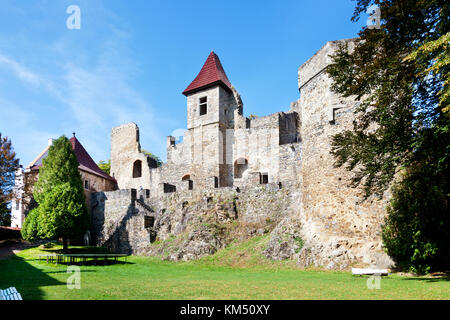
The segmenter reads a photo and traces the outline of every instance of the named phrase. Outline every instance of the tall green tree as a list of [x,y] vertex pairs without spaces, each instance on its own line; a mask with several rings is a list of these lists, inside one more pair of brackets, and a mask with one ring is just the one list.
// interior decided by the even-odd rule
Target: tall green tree
[[13,195],[12,191],[14,186],[15,172],[19,166],[19,159],[16,158],[16,154],[13,149],[11,141],[8,137],[2,137],[2,134],[0,132],[0,210],[6,211],[7,207],[6,203],[10,201]]
[[450,262],[450,253],[448,249],[448,204],[449,190],[448,186],[449,116],[448,110],[449,84],[448,72],[449,62],[448,33],[450,29],[450,16],[448,0],[358,0],[352,20],[357,21],[370,6],[376,4],[380,9],[382,23],[380,29],[364,27],[360,32],[352,52],[343,44],[333,57],[333,61],[327,71],[333,80],[332,90],[346,97],[353,97],[361,102],[355,112],[355,118],[352,130],[348,130],[334,136],[332,140],[332,152],[338,166],[344,166],[354,172],[353,186],[363,184],[367,196],[373,194],[380,195],[395,182],[392,192],[392,202],[388,209],[389,215],[383,230],[383,239],[389,253],[404,267],[418,271],[430,271]]
[[39,177],[34,187],[33,195],[38,204],[38,214],[39,236],[42,238],[63,238],[63,249],[67,251],[68,245],[68,239],[72,237],[82,236],[89,227],[90,219],[87,209],[81,176],[78,170],[79,165],[69,140],[63,136],[54,141],[53,145],[49,148],[48,155],[44,160],[39,172]]

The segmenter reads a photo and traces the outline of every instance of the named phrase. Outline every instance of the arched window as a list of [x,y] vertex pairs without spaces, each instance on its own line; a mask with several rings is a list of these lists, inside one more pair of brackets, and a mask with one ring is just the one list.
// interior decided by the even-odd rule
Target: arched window
[[137,178],[142,176],[142,161],[140,160],[136,160],[133,165],[133,178]]
[[243,158],[238,158],[234,163],[234,178],[240,179],[241,177],[242,179],[243,173],[247,170],[248,166],[248,162],[247,159]]
[[182,177],[182,181],[188,181],[188,190],[193,190],[193,181],[191,179],[190,174],[186,174]]

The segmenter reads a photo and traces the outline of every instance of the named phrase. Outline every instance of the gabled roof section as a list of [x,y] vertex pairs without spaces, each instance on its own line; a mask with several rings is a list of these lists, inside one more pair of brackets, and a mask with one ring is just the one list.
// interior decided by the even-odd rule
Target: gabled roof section
[[211,87],[215,85],[221,85],[225,90],[231,91],[231,84],[226,75],[219,58],[216,54],[212,51],[208,57],[202,68],[197,76],[191,83],[182,93],[186,96],[197,91]]
[[[115,181],[115,179],[110,176],[100,169],[84,148],[75,136],[70,139],[70,141],[74,152],[79,163],[79,169],[87,172],[104,178],[108,180]],[[27,169],[34,170],[38,170],[42,165],[43,159],[47,157],[50,146],[47,146],[27,167]]]
[[110,176],[100,169],[95,162],[90,156],[75,136],[73,136],[70,140],[74,152],[76,156],[79,163],[79,169],[102,177],[108,180],[115,181],[115,179]]
[[32,170],[38,170],[39,168],[42,164],[43,159],[47,157],[50,146],[47,146],[29,165],[25,168]]

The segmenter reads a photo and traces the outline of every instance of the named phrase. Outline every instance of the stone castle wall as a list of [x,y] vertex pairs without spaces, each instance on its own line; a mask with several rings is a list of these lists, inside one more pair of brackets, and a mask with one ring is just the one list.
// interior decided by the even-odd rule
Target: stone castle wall
[[[94,245],[104,246],[117,252],[140,254],[163,255],[172,260],[188,260],[198,258],[206,254],[211,254],[238,238],[245,239],[257,234],[269,233],[282,219],[293,214],[295,208],[292,204],[294,199],[299,199],[298,188],[280,188],[276,183],[241,190],[237,192],[232,188],[226,188],[192,191],[182,191],[170,194],[161,198],[148,198],[145,190],[128,189],[111,192],[100,192],[92,195],[91,234]],[[157,244],[163,242],[169,242],[177,236],[181,242],[175,247],[163,254]],[[220,233],[221,228],[231,230],[238,227],[234,234]],[[152,223],[146,225],[146,219],[153,218]]]
[[[312,250],[330,251],[330,255],[351,261],[373,265],[384,266],[389,263],[389,259],[383,252],[381,245],[381,225],[384,219],[387,196],[383,199],[372,197],[363,202],[363,188],[353,188],[349,186],[353,174],[342,168],[335,168],[333,164],[335,160],[330,153],[331,147],[331,137],[337,133],[348,129],[352,130],[353,111],[358,102],[350,98],[343,98],[332,92],[330,88],[333,80],[324,72],[324,67],[331,62],[329,55],[334,52],[341,41],[329,42],[303,65],[299,69],[299,82],[300,98],[298,103],[294,107],[301,115],[301,126],[302,150],[301,173],[302,197],[300,211],[300,216],[304,226],[304,238],[312,244]],[[321,264],[333,266],[333,259],[322,259]]]
[[[252,119],[243,116],[242,102],[236,90],[231,93],[218,86],[188,96],[188,128],[181,143],[176,144],[173,137],[167,137],[167,162],[160,167],[142,166],[142,177],[132,178],[133,163],[138,160],[148,164],[148,159],[140,152],[138,127],[133,123],[112,129],[111,172],[118,181],[120,189],[137,189],[138,194],[146,195],[143,201],[133,200],[132,191],[121,190],[114,193],[103,193],[108,198],[92,212],[105,222],[96,224],[99,242],[120,250],[160,255],[168,250],[173,259],[189,259],[212,253],[226,244],[226,240],[202,225],[205,219],[218,226],[233,221],[259,224],[261,230],[271,232],[269,244],[264,253],[270,259],[295,259],[303,266],[311,265],[342,269],[352,265],[389,266],[392,262],[383,251],[380,232],[388,199],[387,193],[383,199],[371,198],[362,202],[362,189],[349,187],[352,174],[342,168],[335,168],[331,150],[331,137],[340,131],[352,128],[353,112],[358,103],[350,98],[342,98],[331,91],[331,79],[327,76],[326,67],[331,61],[330,54],[334,52],[340,42],[345,41],[352,45],[351,39],[329,42],[299,68],[298,84],[301,98],[291,104],[291,110]],[[177,242],[178,253],[151,244],[151,238],[163,241],[183,235]],[[199,116],[199,99],[206,96],[208,100],[208,115]],[[143,228],[144,215],[154,215],[155,227],[151,230]],[[268,227],[263,221],[277,221]],[[269,184],[261,184],[265,174]],[[92,201],[101,203],[97,194]],[[304,247],[298,246],[300,237]]]

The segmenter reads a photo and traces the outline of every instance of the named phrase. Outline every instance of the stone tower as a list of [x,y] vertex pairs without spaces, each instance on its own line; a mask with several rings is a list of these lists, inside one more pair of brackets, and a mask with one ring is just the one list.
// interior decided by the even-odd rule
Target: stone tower
[[199,73],[189,86],[182,92],[187,98],[187,127],[189,134],[191,150],[191,164],[196,172],[201,175],[200,171],[209,176],[203,176],[205,183],[221,187],[233,185],[231,176],[232,166],[227,159],[231,159],[231,155],[227,154],[227,137],[233,137],[234,121],[234,111],[238,105],[235,97],[234,90],[226,75],[218,56],[213,52],[211,52]]

